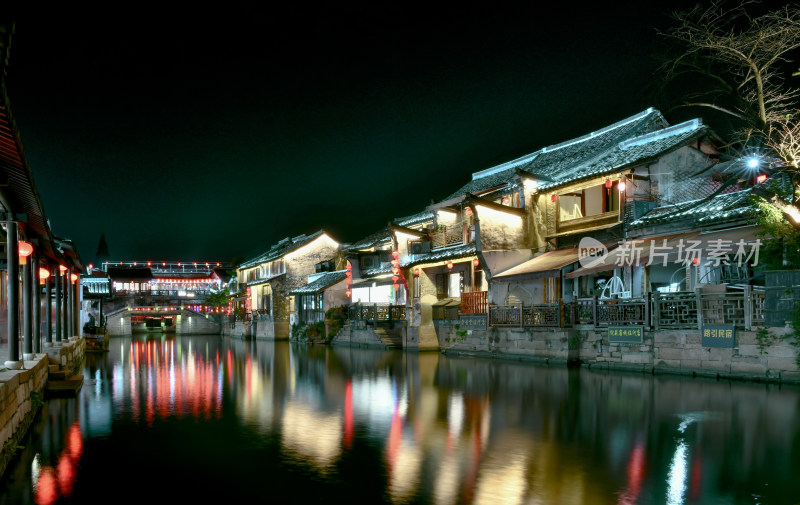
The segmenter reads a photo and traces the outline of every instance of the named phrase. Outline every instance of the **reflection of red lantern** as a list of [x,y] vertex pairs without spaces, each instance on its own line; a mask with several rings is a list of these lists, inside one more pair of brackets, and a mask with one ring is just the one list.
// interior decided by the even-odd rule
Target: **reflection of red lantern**
[[453,266],[454,266],[452,262],[453,261],[448,261],[446,265],[446,267],[450,270],[452,270]]

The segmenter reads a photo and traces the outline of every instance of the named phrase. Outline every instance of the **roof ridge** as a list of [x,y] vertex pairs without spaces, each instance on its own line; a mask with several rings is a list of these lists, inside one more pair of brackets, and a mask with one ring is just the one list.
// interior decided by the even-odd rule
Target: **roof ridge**
[[660,112],[652,107],[650,107],[643,111],[604,127],[599,130],[559,143],[543,147],[536,151],[522,156],[510,161],[476,172],[472,173],[472,180],[479,179],[514,167],[526,163],[530,163],[540,154],[556,151],[565,147],[589,140],[620,127],[640,120],[651,114],[655,113],[663,119],[663,117]]
[[622,150],[635,146],[644,144],[656,140],[699,129],[705,126],[700,118],[697,118],[661,129],[624,140],[619,143],[619,146]]

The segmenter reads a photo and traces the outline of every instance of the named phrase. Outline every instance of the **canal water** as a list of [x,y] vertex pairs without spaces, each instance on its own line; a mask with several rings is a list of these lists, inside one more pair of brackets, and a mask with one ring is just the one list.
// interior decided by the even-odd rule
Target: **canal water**
[[133,337],[112,338],[109,353],[87,355],[84,386],[77,398],[48,400],[0,487],[0,504],[214,503],[487,504],[800,504],[800,388],[685,377],[614,374],[504,361],[340,347],[310,347],[282,342],[248,342],[217,337]]

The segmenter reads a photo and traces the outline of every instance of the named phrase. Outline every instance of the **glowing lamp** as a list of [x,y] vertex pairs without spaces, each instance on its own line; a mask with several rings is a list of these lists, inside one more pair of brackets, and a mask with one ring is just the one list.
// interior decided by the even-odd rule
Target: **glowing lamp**
[[193,266],[197,267],[195,266],[197,266],[197,262],[193,262]]
[[606,180],[604,184],[606,189],[610,189],[612,186],[612,181],[610,180]]
[[181,266],[181,262],[179,262],[178,261],[177,266]]
[[45,280],[50,277],[50,273],[47,269],[43,268],[39,268],[39,272],[38,274],[40,282],[40,284],[44,284]]
[[692,261],[692,263],[696,265],[700,263],[700,262],[699,258],[693,258]]
[[754,157],[749,159],[748,158],[747,164],[748,168],[754,169],[758,167],[760,163],[759,159]]
[[345,293],[348,298],[351,297],[352,293],[352,291],[348,289],[348,290],[345,291]]
[[33,247],[30,243],[23,241],[18,241],[18,249],[20,261],[21,264],[25,264],[27,261],[27,257],[31,255],[33,251]]
[[399,252],[397,251],[393,251],[392,254],[393,258],[396,260],[399,256]]
[[395,259],[390,262],[393,267],[397,267],[399,265],[399,261]]
[[449,269],[447,270],[452,270],[453,266],[453,265],[452,261],[448,261],[446,265],[446,267]]
[[551,196],[551,202],[556,202],[557,200],[557,196],[558,195],[554,194],[552,195]]
[[415,268],[414,271],[414,276],[418,277],[420,274],[420,270],[419,268]]
[[393,275],[399,275],[399,269],[397,268],[393,268],[392,271]]
[[765,174],[761,174],[757,176],[756,181],[758,184],[765,182],[767,178],[767,175]]
[[393,285],[394,290],[397,290],[399,288],[399,284],[395,283]]
[[618,185],[618,191],[621,193],[625,191],[626,187],[626,185],[624,181],[620,181]]
[[136,266],[137,264],[136,260],[135,262],[134,260],[133,265]]
[[150,264],[153,262],[148,261],[147,264],[148,267],[152,265]]
[[479,265],[479,260],[478,258],[474,258],[472,262],[474,267],[478,267]]
[[88,268],[90,271],[94,268],[93,265],[94,264],[90,264],[89,263]]
[[345,274],[348,278],[352,277],[352,272],[351,270],[347,270]]
[[59,269],[62,274],[68,270],[67,267],[63,265],[59,265]]
[[78,278],[78,275],[74,273],[73,272],[70,276],[70,279],[73,284]]
[[399,277],[395,275],[395,276],[392,277],[393,282],[396,283],[398,282],[399,278]]

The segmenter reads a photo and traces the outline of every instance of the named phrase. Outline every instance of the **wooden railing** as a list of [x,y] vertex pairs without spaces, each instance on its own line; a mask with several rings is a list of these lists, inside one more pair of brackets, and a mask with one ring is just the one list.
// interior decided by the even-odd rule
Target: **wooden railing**
[[355,321],[364,321],[368,323],[378,323],[402,321],[406,320],[406,307],[403,305],[394,305],[373,303],[375,304],[353,304],[348,307],[348,320]]
[[463,293],[461,295],[461,313],[470,314],[476,314],[487,313],[488,307],[488,291],[475,291],[477,292]]
[[488,307],[489,321],[489,326],[500,327],[558,327],[562,324],[561,320],[562,308],[560,304],[527,305],[529,306],[521,305],[491,305]]
[[[764,324],[764,292],[747,288],[743,291],[729,291],[722,293],[682,292],[668,293],[649,293],[646,297],[637,299],[620,299],[578,298],[567,304],[511,305],[489,305],[486,301],[487,292],[463,293],[459,304],[432,306],[432,319],[437,320],[458,320],[461,315],[488,314],[488,327],[512,327],[525,328],[587,325],[596,327],[626,325],[638,325],[654,329],[701,328],[705,324],[723,324],[748,329],[755,325]],[[393,322],[406,320],[406,307],[402,305],[376,304],[353,304],[348,309],[348,319],[365,321],[369,323]]]
[[429,235],[432,249],[441,248],[456,245],[469,243],[473,240],[474,228],[465,222],[461,221],[447,225],[440,225],[438,228],[429,230]]

